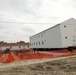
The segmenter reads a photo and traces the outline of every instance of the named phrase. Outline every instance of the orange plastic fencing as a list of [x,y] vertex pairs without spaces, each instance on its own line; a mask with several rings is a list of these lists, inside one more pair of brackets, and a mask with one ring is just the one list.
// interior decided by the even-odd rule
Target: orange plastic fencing
[[62,53],[66,53],[70,52],[66,49],[62,50],[55,50],[51,52]]
[[76,50],[73,50],[73,53],[76,54]]
[[72,55],[74,53],[72,52],[71,52],[66,49],[61,49],[63,50],[53,50],[48,52],[53,55],[55,57],[61,56],[65,56]]
[[0,54],[0,62],[10,62],[22,60],[26,60],[35,59],[46,58],[50,58],[58,56],[64,56],[76,54],[76,50],[74,50],[71,52],[69,52],[69,51],[65,49],[66,50],[59,50],[55,51],[57,50],[53,51],[39,52],[35,53],[31,52],[27,52],[15,54],[14,53],[8,54]]
[[11,54],[12,58],[13,61],[17,61],[21,59],[15,54],[13,53]]
[[50,54],[37,53],[34,53],[30,52],[28,53],[19,53],[17,56],[21,59],[23,60],[28,59],[26,60],[30,59],[34,59],[45,58],[50,58],[54,56]]
[[12,62],[13,60],[13,58],[11,54],[8,54],[6,59],[5,62]]
[[1,58],[2,54],[0,54],[0,56]]
[[2,54],[2,56],[0,58],[0,62],[10,62],[19,60],[19,58],[14,54]]
[[2,56],[0,58],[0,62],[5,62],[7,57],[9,56],[6,54],[2,54]]

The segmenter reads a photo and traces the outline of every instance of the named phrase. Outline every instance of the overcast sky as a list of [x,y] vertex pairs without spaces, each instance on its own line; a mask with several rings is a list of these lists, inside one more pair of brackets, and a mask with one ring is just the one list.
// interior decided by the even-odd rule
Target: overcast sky
[[29,37],[48,28],[54,26],[54,25],[59,23],[67,19],[72,18],[72,17],[76,19],[76,0],[0,0],[0,41],[13,42],[21,41],[22,40],[26,42],[28,42],[29,41]]

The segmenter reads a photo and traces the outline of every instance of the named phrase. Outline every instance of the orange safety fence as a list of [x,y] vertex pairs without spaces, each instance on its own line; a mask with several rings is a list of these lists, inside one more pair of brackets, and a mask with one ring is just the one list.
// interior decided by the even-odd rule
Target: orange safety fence
[[17,61],[21,59],[16,55],[17,54],[11,53],[11,55],[13,58],[12,57],[13,61]]
[[11,54],[8,54],[6,59],[5,62],[12,62],[13,60],[13,58]]
[[66,53],[70,52],[66,49],[62,50],[58,50],[50,51],[51,52],[62,53]]
[[15,53],[8,54],[10,53],[6,54],[2,54],[0,58],[0,62],[9,62],[21,60],[26,60],[35,59],[46,58],[50,58],[54,56],[51,54],[38,53],[29,52],[27,53],[23,53],[13,54]]
[[9,56],[6,54],[2,54],[2,56],[0,58],[0,62],[5,62],[7,57]]
[[0,54],[0,56],[1,58],[2,54]]
[[76,53],[76,50],[73,50],[73,53]]
[[45,58],[49,58],[54,56],[50,54],[48,54],[36,53],[28,52],[30,53],[19,53],[17,56],[21,59],[34,59]]
[[13,53],[9,54],[11,53],[5,54],[0,54],[0,62],[10,62],[22,60],[26,60],[35,59],[46,58],[50,58],[58,56],[64,56],[76,54],[76,50],[74,50],[71,52],[69,52],[69,51],[65,49],[66,50],[56,50],[58,51],[54,50],[56,51],[52,51],[38,52],[37,53],[31,52],[27,52],[15,54]]

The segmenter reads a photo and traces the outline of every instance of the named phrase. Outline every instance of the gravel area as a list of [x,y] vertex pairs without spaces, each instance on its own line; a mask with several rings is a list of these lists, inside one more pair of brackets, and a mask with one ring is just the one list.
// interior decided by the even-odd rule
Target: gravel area
[[76,75],[76,57],[71,57],[67,59],[63,59],[51,61],[42,63],[38,63],[36,64],[37,63],[30,65],[32,64],[28,65],[24,65],[14,66],[10,67],[0,68],[0,75]]

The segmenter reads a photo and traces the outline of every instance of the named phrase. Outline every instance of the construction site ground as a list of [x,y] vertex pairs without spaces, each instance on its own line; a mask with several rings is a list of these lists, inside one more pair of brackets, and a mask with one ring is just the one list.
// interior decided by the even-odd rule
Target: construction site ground
[[0,66],[0,75],[76,75],[76,55],[72,55],[72,56],[59,57],[53,58],[40,59],[26,60],[17,61],[10,63],[1,63]]

